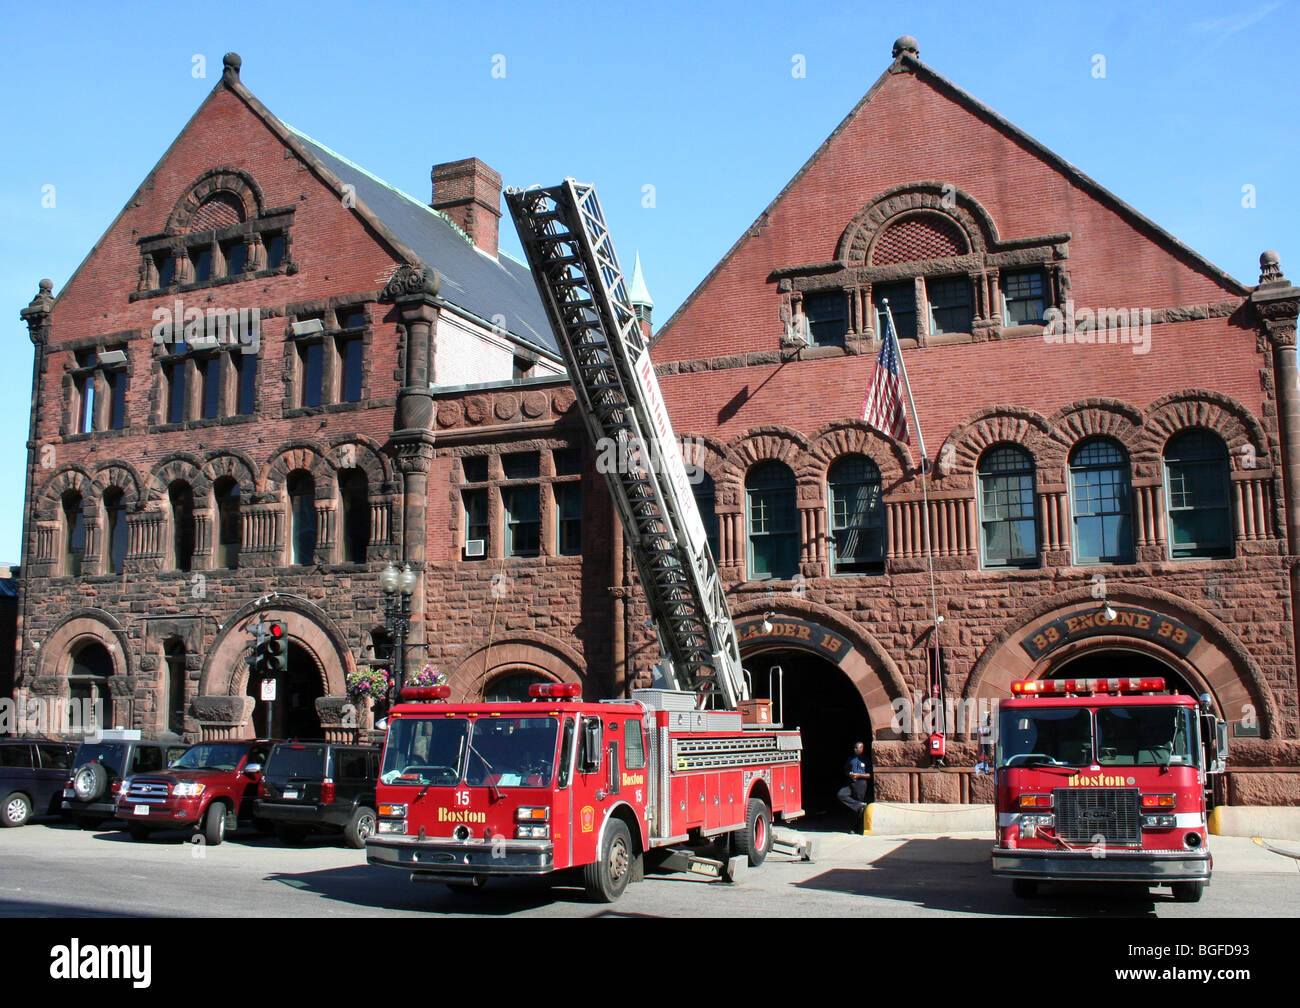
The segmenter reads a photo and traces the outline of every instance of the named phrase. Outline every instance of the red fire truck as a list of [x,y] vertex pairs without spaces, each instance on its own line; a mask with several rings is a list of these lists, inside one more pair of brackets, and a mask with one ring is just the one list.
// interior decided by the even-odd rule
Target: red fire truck
[[[450,704],[447,686],[406,688],[392,711],[377,795],[378,832],[367,841],[368,862],[411,871],[412,878],[471,888],[494,876],[543,875],[566,868],[582,868],[586,891],[593,899],[611,901],[644,872],[644,853],[659,849],[674,866],[716,875],[728,874],[736,857],[759,865],[773,845],[772,820],[801,816],[800,733],[772,723],[769,701],[753,699],[726,598],[649,354],[648,339],[632,306],[594,188],[570,180],[549,189],[510,190],[506,197],[568,371],[590,439],[602,454],[611,447],[620,463],[605,474],[661,647],[657,689],[634,691],[629,699],[583,703],[577,683],[535,684],[529,702]],[[731,849],[721,861],[698,850],[722,838]],[[808,858],[810,847],[791,844],[790,851]]]
[[1105,880],[1170,885],[1177,901],[1197,902],[1211,874],[1212,859],[1207,842],[1207,794],[1212,794],[1212,776],[1223,772],[1227,749],[1226,723],[1213,715],[1208,694],[1199,703],[1191,697],[1167,692],[1163,678],[1101,678],[1025,681],[1012,683],[1013,697],[1000,704],[993,743],[996,779],[997,837],[992,854],[993,875],[1011,878],[1016,896],[1033,897],[1041,880]]

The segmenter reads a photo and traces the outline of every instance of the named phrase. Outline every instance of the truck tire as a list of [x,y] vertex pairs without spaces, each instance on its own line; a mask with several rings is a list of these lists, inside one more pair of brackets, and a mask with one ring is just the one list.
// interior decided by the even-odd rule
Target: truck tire
[[1037,880],[1029,879],[1013,879],[1012,884],[1012,892],[1017,898],[1028,899],[1036,897],[1038,893],[1038,884]]
[[1199,902],[1202,896],[1205,884],[1203,881],[1192,881],[1190,882],[1174,882],[1171,886],[1175,901],[1189,903]]
[[0,825],[11,828],[25,826],[32,813],[32,804],[25,794],[17,791],[8,795],[4,802],[3,809],[3,815],[0,815]]
[[150,828],[142,824],[133,824],[128,827],[129,835],[134,842],[146,842],[150,834]]
[[208,808],[203,818],[202,831],[205,844],[209,846],[219,846],[225,837],[227,812],[226,807],[222,802],[214,801]]
[[358,807],[354,812],[348,824],[345,828],[343,834],[347,847],[354,849],[364,849],[366,845],[366,838],[374,834],[376,826],[376,815],[373,809],[365,807]]
[[773,841],[771,825],[771,813],[766,804],[761,798],[752,798],[748,804],[746,822],[744,829],[734,833],[736,852],[747,856],[749,866],[754,867],[762,864],[771,849]]
[[626,826],[621,820],[611,819],[597,861],[583,867],[584,888],[587,898],[593,902],[609,903],[618,899],[626,888],[631,876],[635,854],[630,834]]

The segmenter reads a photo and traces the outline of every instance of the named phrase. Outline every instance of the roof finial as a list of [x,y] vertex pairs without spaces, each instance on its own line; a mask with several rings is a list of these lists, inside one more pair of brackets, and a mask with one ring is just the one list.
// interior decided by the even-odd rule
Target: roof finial
[[1277,252],[1272,250],[1268,250],[1260,255],[1260,262],[1261,272],[1259,281],[1261,285],[1271,283],[1285,282],[1285,278],[1280,267],[1280,258]]
[[917,40],[912,36],[906,35],[897,39],[893,45],[892,54],[894,59],[898,59],[903,53],[907,53],[915,58],[919,58],[919,48]]
[[224,55],[223,60],[223,78],[228,81],[238,80],[240,75],[240,71],[242,64],[242,59],[237,53],[231,52]]
[[654,304],[644,280],[638,249],[635,256],[634,267],[629,286],[629,299],[634,306],[642,306],[653,309]]

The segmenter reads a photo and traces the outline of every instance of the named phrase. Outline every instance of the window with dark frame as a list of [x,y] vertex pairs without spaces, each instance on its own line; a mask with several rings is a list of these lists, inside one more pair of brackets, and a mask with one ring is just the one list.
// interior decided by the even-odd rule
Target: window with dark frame
[[359,402],[362,397],[362,373],[364,340],[362,336],[339,337],[336,343],[339,364],[338,373],[339,388],[337,402]]
[[120,489],[113,487],[106,491],[103,496],[105,515],[105,533],[104,537],[105,555],[104,571],[111,574],[120,574],[124,572],[128,543],[128,531],[123,494]]
[[716,561],[719,554],[719,521],[716,509],[716,490],[714,480],[706,473],[701,473],[702,478],[698,482],[692,483],[692,492],[703,523],[709,547]]
[[533,485],[503,488],[501,492],[506,521],[506,533],[505,554],[512,557],[534,557],[540,555],[540,487]]
[[899,340],[918,338],[915,285],[912,279],[904,282],[891,284],[878,284],[873,287],[872,298],[877,315],[876,336],[879,341],[883,337],[886,314],[884,302],[888,300],[888,308],[893,320],[896,335]]
[[828,483],[831,511],[831,561],[833,574],[865,573],[870,574],[883,573],[885,560],[885,522],[880,471],[872,460],[862,455],[849,455],[838,459],[828,470]]
[[[464,559],[481,560],[486,558],[489,533],[488,491],[484,489],[475,489],[462,491],[462,499],[464,515],[465,540]],[[475,541],[483,543],[482,550],[473,554],[469,552],[468,544]]]
[[583,464],[582,450],[578,448],[555,448],[552,453],[555,476],[581,476]]
[[1164,451],[1167,498],[1170,554],[1173,559],[1213,559],[1230,557],[1233,553],[1230,499],[1230,463],[1226,444],[1216,435],[1201,428],[1180,432],[1168,441]]
[[953,333],[971,333],[973,328],[972,287],[970,278],[966,276],[943,278],[929,278],[925,280],[927,298],[930,310],[931,331],[934,335]]
[[979,499],[983,564],[985,568],[1033,568],[1039,564],[1037,499],[1033,459],[1026,450],[1014,445],[999,445],[985,452],[978,463]]
[[757,464],[746,477],[750,578],[754,580],[784,580],[792,578],[798,570],[799,546],[796,483],[793,472],[783,462],[772,461]]
[[290,507],[290,565],[309,566],[315,563],[314,553],[317,541],[317,522],[314,480],[309,473],[299,470],[290,474],[286,486]]
[[263,236],[267,257],[267,269],[277,269],[284,261],[287,249],[287,241],[284,235],[278,232],[269,232]]
[[581,555],[582,549],[582,507],[581,484],[577,482],[553,484],[556,521],[556,550],[558,555],[565,556]]
[[366,563],[367,556],[371,535],[371,520],[367,477],[360,468],[340,470],[338,480],[342,509],[342,563]]
[[182,423],[186,418],[186,376],[188,362],[185,358],[180,357],[164,365],[167,404],[166,423]]
[[844,346],[847,333],[847,300],[844,291],[806,293],[803,299],[803,313],[807,322],[808,341],[810,346]]
[[1124,564],[1133,562],[1132,497],[1128,456],[1120,445],[1109,438],[1095,437],[1082,442],[1070,455],[1071,501],[1073,514],[1075,562],[1079,564]]
[[240,506],[240,491],[238,483],[232,478],[226,476],[214,485],[214,494],[217,510],[217,566],[227,569],[237,569],[242,537],[242,524]]
[[172,569],[186,572],[191,570],[195,545],[195,526],[192,491],[190,485],[183,481],[174,481],[169,488],[169,499],[171,508],[172,530]]
[[501,458],[504,476],[506,480],[537,478],[540,474],[540,454],[536,452],[505,453]]
[[323,378],[323,344],[320,338],[308,341],[300,341],[298,347],[300,387],[298,406],[306,408],[318,407],[322,404]]
[[256,410],[256,387],[258,363],[258,355],[236,352],[231,355],[237,383],[236,394],[237,398],[236,410],[239,415],[252,415]]
[[109,429],[120,430],[125,428],[126,416],[126,395],[128,383],[128,375],[124,365],[105,372],[106,386],[110,401],[109,406]]
[[1004,325],[1010,326],[1015,325],[1040,324],[1044,321],[1047,304],[1047,280],[1045,272],[1041,269],[1005,271],[999,276],[1004,310]]
[[63,532],[64,545],[62,571],[63,576],[80,576],[82,572],[86,537],[81,495],[75,492],[64,495],[62,503],[64,523]]
[[488,456],[464,456],[461,460],[465,481],[471,483],[485,482],[489,479]]
[[196,359],[196,365],[201,393],[201,419],[213,419],[221,416],[221,389],[222,355],[213,355]]

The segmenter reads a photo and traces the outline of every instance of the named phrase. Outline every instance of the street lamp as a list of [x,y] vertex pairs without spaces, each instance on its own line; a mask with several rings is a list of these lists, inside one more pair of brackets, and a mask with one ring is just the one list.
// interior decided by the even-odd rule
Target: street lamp
[[385,597],[385,621],[389,637],[393,641],[392,672],[392,683],[390,687],[390,703],[395,704],[399,699],[404,680],[405,666],[404,643],[410,624],[410,602],[418,581],[418,576],[407,563],[400,571],[390,562],[380,574],[380,585]]

